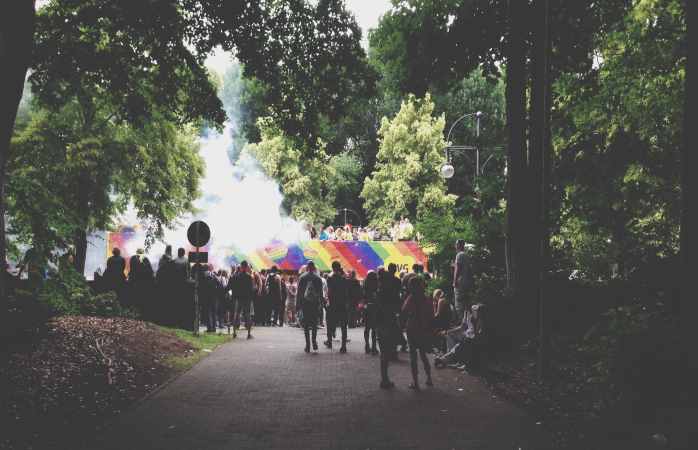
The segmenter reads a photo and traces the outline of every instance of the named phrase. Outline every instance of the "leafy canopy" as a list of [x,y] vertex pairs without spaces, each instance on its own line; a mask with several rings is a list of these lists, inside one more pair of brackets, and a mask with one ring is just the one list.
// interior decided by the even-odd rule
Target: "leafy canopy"
[[365,181],[361,196],[365,202],[364,206],[372,225],[384,229],[390,227],[394,221],[402,216],[418,218],[431,211],[443,211],[453,206],[455,198],[447,194],[445,184],[438,172],[445,161],[444,152],[446,145],[443,134],[445,122],[443,115],[437,118],[433,116],[434,104],[429,94],[422,101],[411,96],[403,103],[399,112],[391,121],[384,117],[379,131],[380,143],[375,170]]

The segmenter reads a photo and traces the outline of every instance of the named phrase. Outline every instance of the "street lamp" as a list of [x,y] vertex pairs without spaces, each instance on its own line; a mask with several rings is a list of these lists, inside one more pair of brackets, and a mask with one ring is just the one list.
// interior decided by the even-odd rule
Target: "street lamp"
[[358,220],[358,222],[359,226],[361,222],[361,218],[357,212],[351,209],[347,208],[341,208],[336,211],[339,211],[343,212],[344,216],[344,223],[345,227],[348,223],[348,219],[347,214],[349,212],[355,215],[355,216]]
[[[444,149],[446,157],[446,161],[442,166],[440,170],[441,176],[446,179],[449,179],[453,177],[455,173],[455,169],[451,161],[451,152],[456,151],[475,150],[476,156],[476,178],[480,173],[480,166],[479,162],[480,158],[478,147],[472,146],[465,146],[449,145]],[[479,138],[480,130],[480,120],[483,115],[482,111],[476,111],[478,112],[465,114],[457,119],[452,125],[447,136],[447,142],[450,142],[450,137],[456,125],[465,118],[475,116],[476,120],[476,138]]]

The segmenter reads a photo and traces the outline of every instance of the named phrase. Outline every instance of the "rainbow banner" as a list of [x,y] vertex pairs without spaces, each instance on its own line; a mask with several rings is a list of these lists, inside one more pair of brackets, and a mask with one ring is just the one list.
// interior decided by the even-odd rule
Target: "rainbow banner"
[[[368,271],[393,263],[397,265],[399,270],[410,270],[412,265],[416,263],[422,264],[426,267],[428,259],[424,251],[416,241],[327,241],[312,240],[288,245],[281,242],[272,242],[253,251],[244,252],[233,248],[215,251],[225,253],[221,255],[211,255],[215,261],[224,261],[227,266],[238,264],[245,259],[255,270],[268,269],[275,266],[284,271],[297,271],[312,259],[320,271],[330,271],[332,262],[338,260],[346,271],[354,270],[359,278],[364,278]],[[143,240],[143,232],[137,228],[124,227],[117,232],[108,232],[105,261],[114,247],[119,247],[127,260]],[[160,255],[156,254],[150,258],[152,264],[156,264]],[[200,251],[213,251],[210,243]]]
[[391,263],[395,263],[399,270],[409,270],[413,264],[417,263],[427,265],[427,257],[417,242],[407,241],[394,242],[382,241],[321,241],[313,240],[295,244],[287,245],[280,243],[275,243],[260,249],[245,253],[233,250],[226,260],[231,264],[238,264],[245,259],[256,270],[267,269],[275,265],[280,269],[286,271],[297,271],[310,260],[314,261],[320,271],[330,271],[333,260],[339,261],[346,271],[355,270],[358,277],[364,278],[368,271],[375,270],[380,266],[386,266]]

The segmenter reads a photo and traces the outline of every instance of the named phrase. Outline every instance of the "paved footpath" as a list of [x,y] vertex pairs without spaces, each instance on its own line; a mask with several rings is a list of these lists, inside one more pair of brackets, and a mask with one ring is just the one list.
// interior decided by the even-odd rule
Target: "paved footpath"
[[233,449],[453,449],[531,450],[542,448],[531,419],[512,405],[493,396],[480,380],[451,369],[434,370],[435,387],[416,392],[406,389],[411,379],[407,354],[400,354],[401,361],[390,366],[390,374],[397,388],[389,392],[379,389],[379,357],[364,354],[362,329],[350,330],[349,352],[345,354],[325,349],[319,336],[320,352],[308,355],[303,352],[303,334],[298,328],[280,328],[256,328],[252,341],[238,339],[221,347],[193,368],[131,410],[116,418],[100,435],[94,449],[164,450]]

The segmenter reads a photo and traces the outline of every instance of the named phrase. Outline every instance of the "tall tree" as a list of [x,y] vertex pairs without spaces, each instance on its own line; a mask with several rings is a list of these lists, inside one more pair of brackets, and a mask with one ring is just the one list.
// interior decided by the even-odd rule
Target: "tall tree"
[[[23,90],[26,73],[31,61],[32,44],[35,10],[34,2],[25,1],[18,4],[4,5],[0,11],[0,60],[5,76],[0,91],[0,157],[0,260],[4,267],[6,259],[5,213],[5,191],[7,158],[11,136]],[[0,311],[4,319],[6,308],[6,277],[2,276],[0,280]],[[2,330],[6,329],[4,323],[0,323]]]
[[142,127],[134,127],[124,123],[118,124],[105,120],[110,113],[98,104],[93,117],[99,126],[86,126],[81,105],[75,101],[54,112],[39,109],[35,111],[29,123],[12,141],[8,171],[11,177],[8,183],[8,199],[11,206],[12,231],[33,245],[37,253],[46,259],[54,249],[75,245],[76,269],[83,274],[88,232],[109,227],[115,214],[123,211],[129,202],[133,203],[141,219],[150,225],[150,239],[156,237],[180,215],[192,209],[192,202],[197,197],[199,180],[203,174],[203,162],[199,156],[194,128],[174,124],[156,115]]
[[399,112],[392,120],[383,118],[379,134],[381,140],[375,170],[365,181],[361,196],[365,202],[365,208],[372,225],[384,230],[389,229],[396,220],[403,216],[417,219],[432,210],[443,210],[453,206],[454,200],[453,196],[447,194],[444,181],[439,174],[439,169],[445,161],[443,150],[446,146],[443,134],[445,123],[444,116],[433,117],[434,105],[429,94],[424,99],[419,100],[411,96],[403,103]]
[[[695,131],[689,124],[689,119],[695,111],[695,103],[689,100],[695,91],[695,59],[689,56],[686,67],[683,124],[683,143],[681,153],[681,200],[682,204],[681,217],[681,284],[681,302],[680,307],[683,343],[686,350],[691,349],[689,362],[695,366],[698,360],[696,356],[695,343],[696,332],[691,320],[698,312],[698,291],[696,287],[695,278],[696,271],[693,259],[698,253],[698,241],[693,233],[696,228],[695,208],[696,198],[696,184],[695,180],[696,156],[690,149],[696,143]],[[690,25],[691,3],[696,3],[685,0],[683,4],[685,12],[687,33],[686,38],[686,47],[690,41],[691,30]]]

